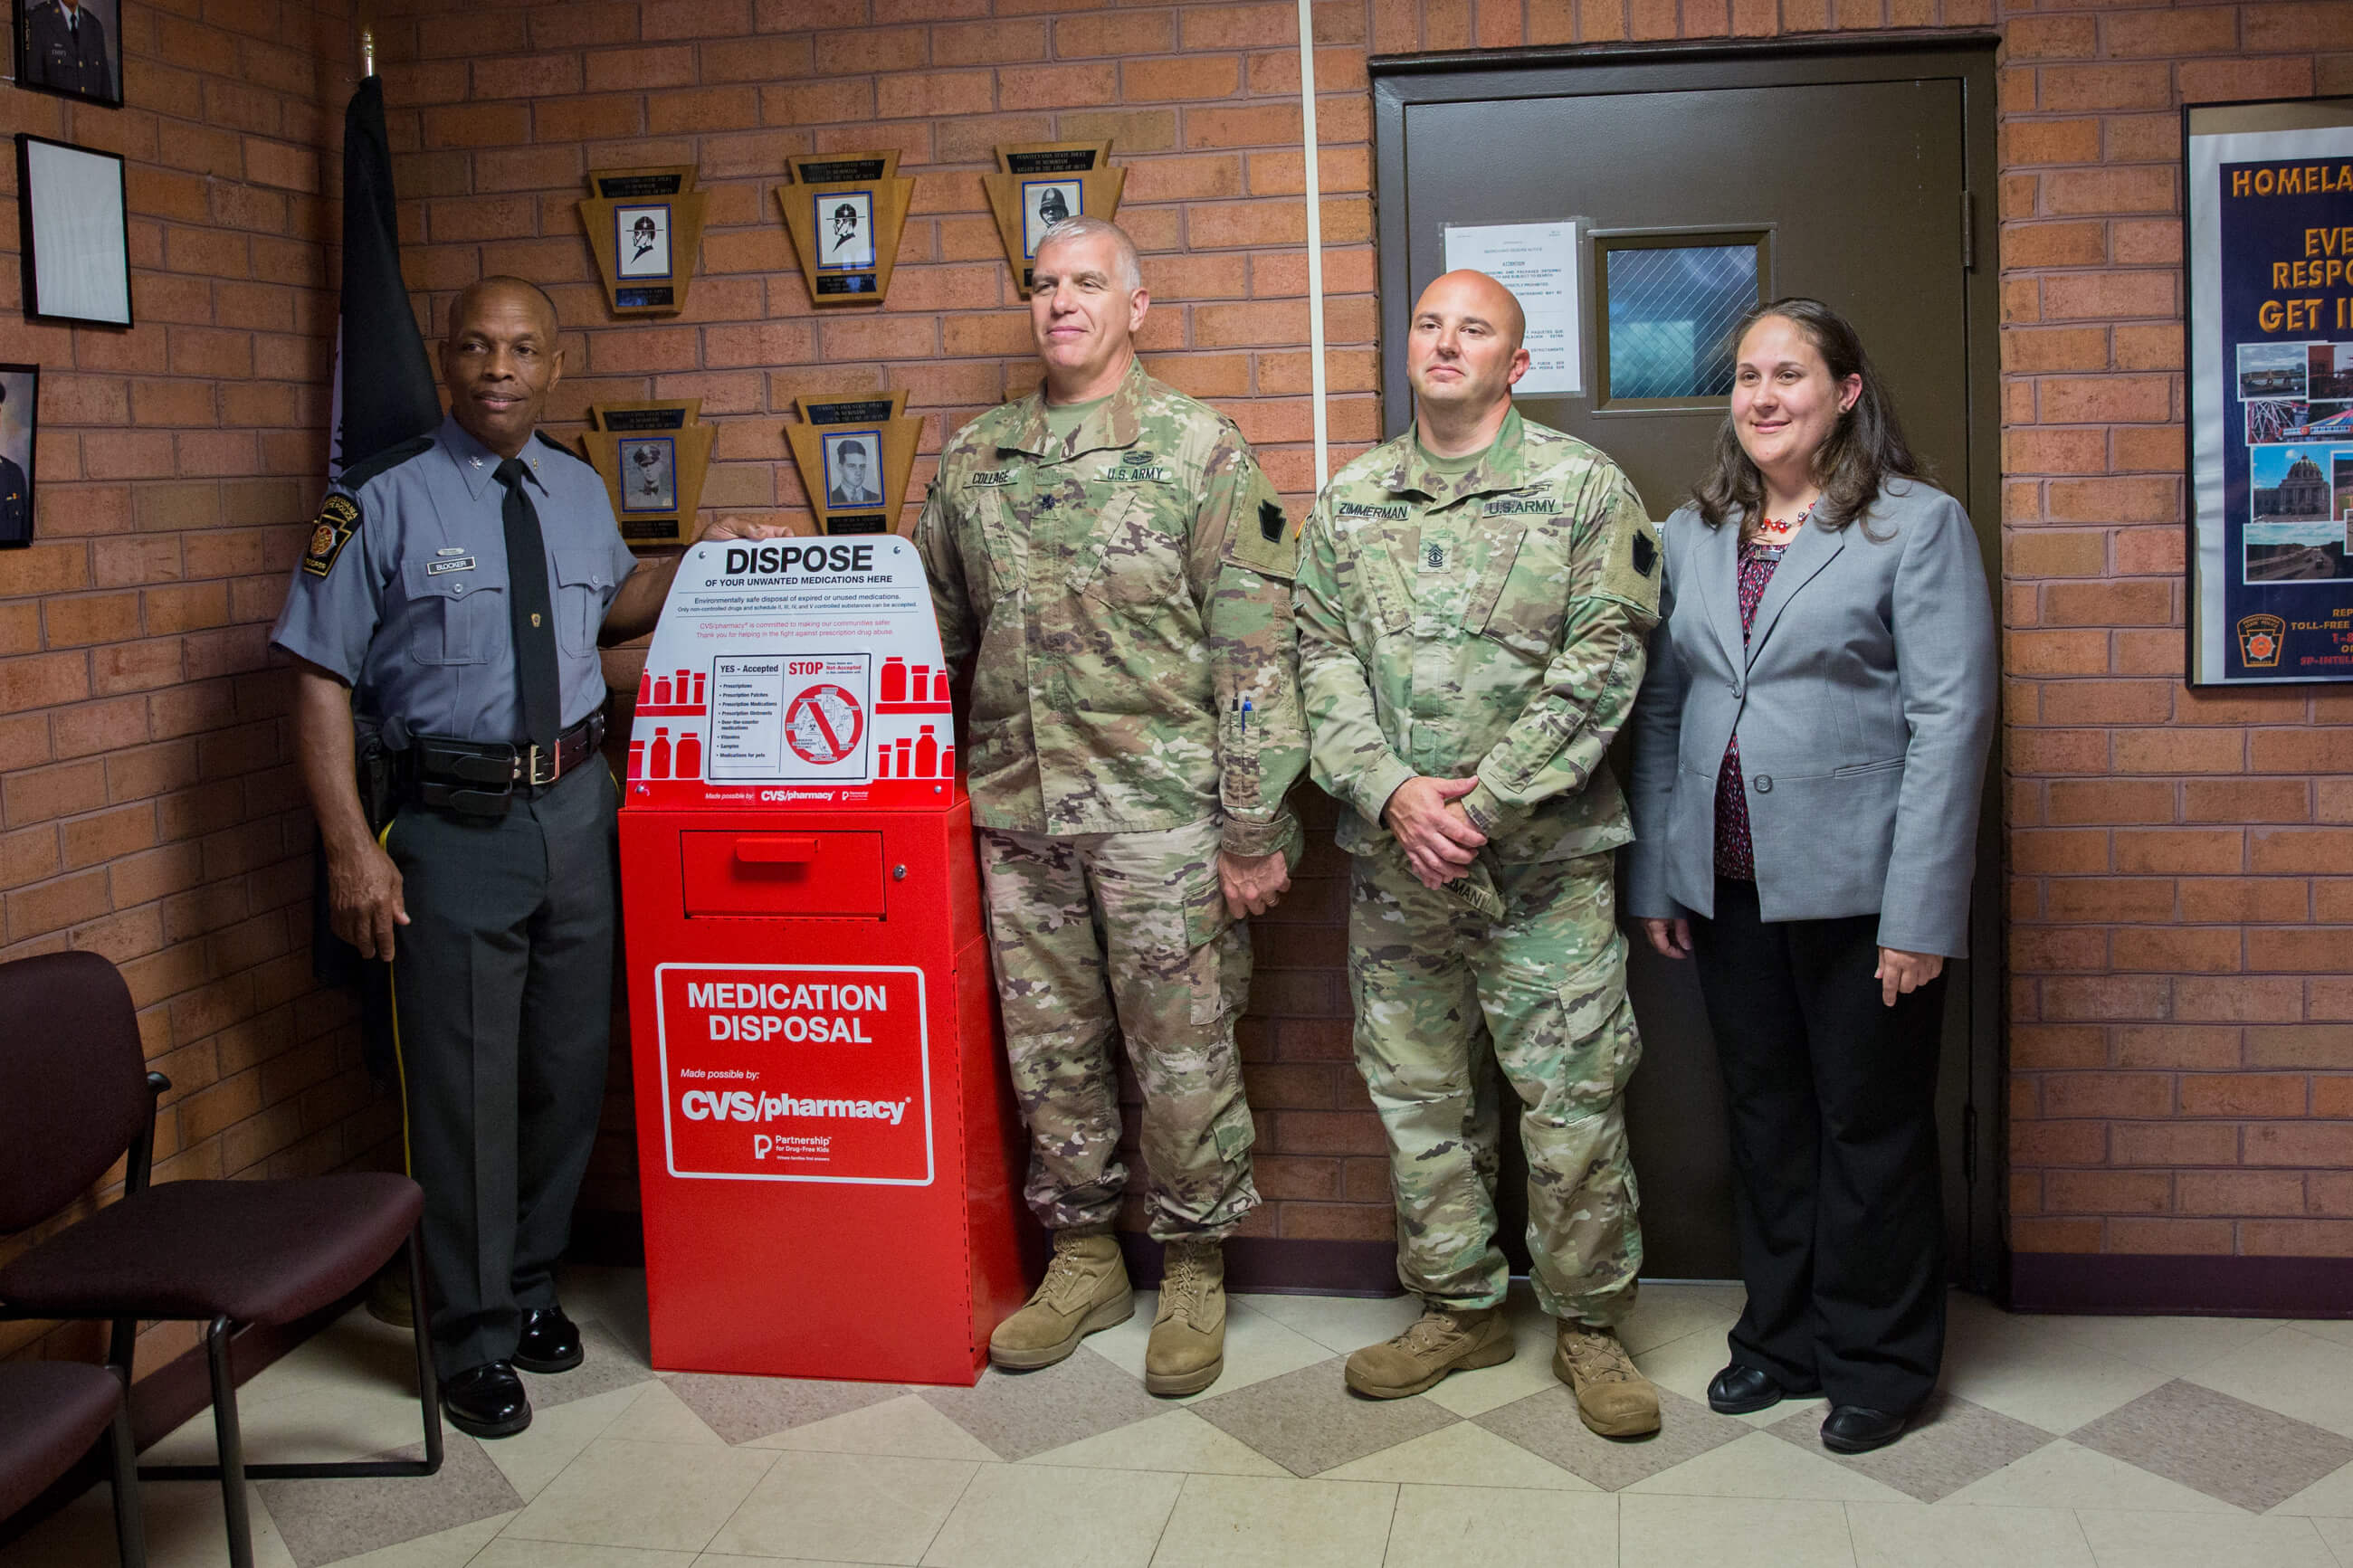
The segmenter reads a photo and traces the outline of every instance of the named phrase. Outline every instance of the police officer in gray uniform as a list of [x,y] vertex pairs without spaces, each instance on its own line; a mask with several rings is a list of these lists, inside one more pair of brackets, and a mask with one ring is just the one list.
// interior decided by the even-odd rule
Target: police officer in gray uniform
[[[616,784],[599,754],[606,695],[598,648],[649,631],[666,598],[676,563],[638,565],[622,541],[603,483],[591,468],[535,427],[563,363],[553,302],[527,281],[491,277],[464,291],[439,353],[451,411],[438,430],[350,466],[331,488],[271,640],[297,660],[300,761],[325,845],[332,927],[364,956],[390,961],[409,1167],[424,1188],[430,1328],[449,1419],[475,1436],[506,1436],[529,1426],[531,1406],[516,1370],[558,1373],[581,1363],[579,1334],[556,1300],[553,1277],[596,1129],[605,1081],[617,897]],[[378,833],[370,827],[355,777],[355,711],[369,751],[388,752],[398,810]],[[749,536],[767,528],[721,521],[707,537]]]

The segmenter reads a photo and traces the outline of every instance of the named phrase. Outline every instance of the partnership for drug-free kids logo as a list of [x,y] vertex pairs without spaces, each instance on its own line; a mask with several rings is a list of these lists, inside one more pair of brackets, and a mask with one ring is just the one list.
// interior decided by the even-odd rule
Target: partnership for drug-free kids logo
[[667,963],[654,970],[667,1166],[672,1176],[927,1186],[934,1173],[923,979],[917,967]]

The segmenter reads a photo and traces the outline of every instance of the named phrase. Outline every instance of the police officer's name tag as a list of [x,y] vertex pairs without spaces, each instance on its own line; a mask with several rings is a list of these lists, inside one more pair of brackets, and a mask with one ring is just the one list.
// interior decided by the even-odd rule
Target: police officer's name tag
[[451,573],[474,571],[477,567],[477,559],[471,555],[453,559],[438,560],[427,563],[425,570],[428,576],[437,575]]

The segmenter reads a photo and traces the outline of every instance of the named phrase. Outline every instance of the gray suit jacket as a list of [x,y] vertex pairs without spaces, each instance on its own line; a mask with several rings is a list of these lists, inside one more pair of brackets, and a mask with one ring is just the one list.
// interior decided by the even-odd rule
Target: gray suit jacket
[[1880,914],[1879,945],[1906,951],[1965,956],[1980,791],[1998,706],[1998,673],[1989,599],[1977,540],[1959,503],[1925,482],[1892,480],[1865,515],[1837,533],[1809,525],[1788,547],[1759,604],[1745,653],[1736,596],[1737,527],[1708,530],[1688,505],[1665,522],[1662,611],[1631,725],[1637,748],[1630,798],[1638,841],[1628,853],[1622,908],[1638,918],[1713,915],[1715,784],[1727,743],[1737,727],[1762,917],[1772,921]]

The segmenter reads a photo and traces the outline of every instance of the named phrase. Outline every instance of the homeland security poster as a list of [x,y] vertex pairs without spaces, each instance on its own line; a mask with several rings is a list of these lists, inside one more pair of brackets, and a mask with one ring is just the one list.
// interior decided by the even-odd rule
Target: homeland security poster
[[2192,542],[2188,679],[2194,685],[2353,680],[2353,100],[2198,107],[2184,110],[2189,196]]

